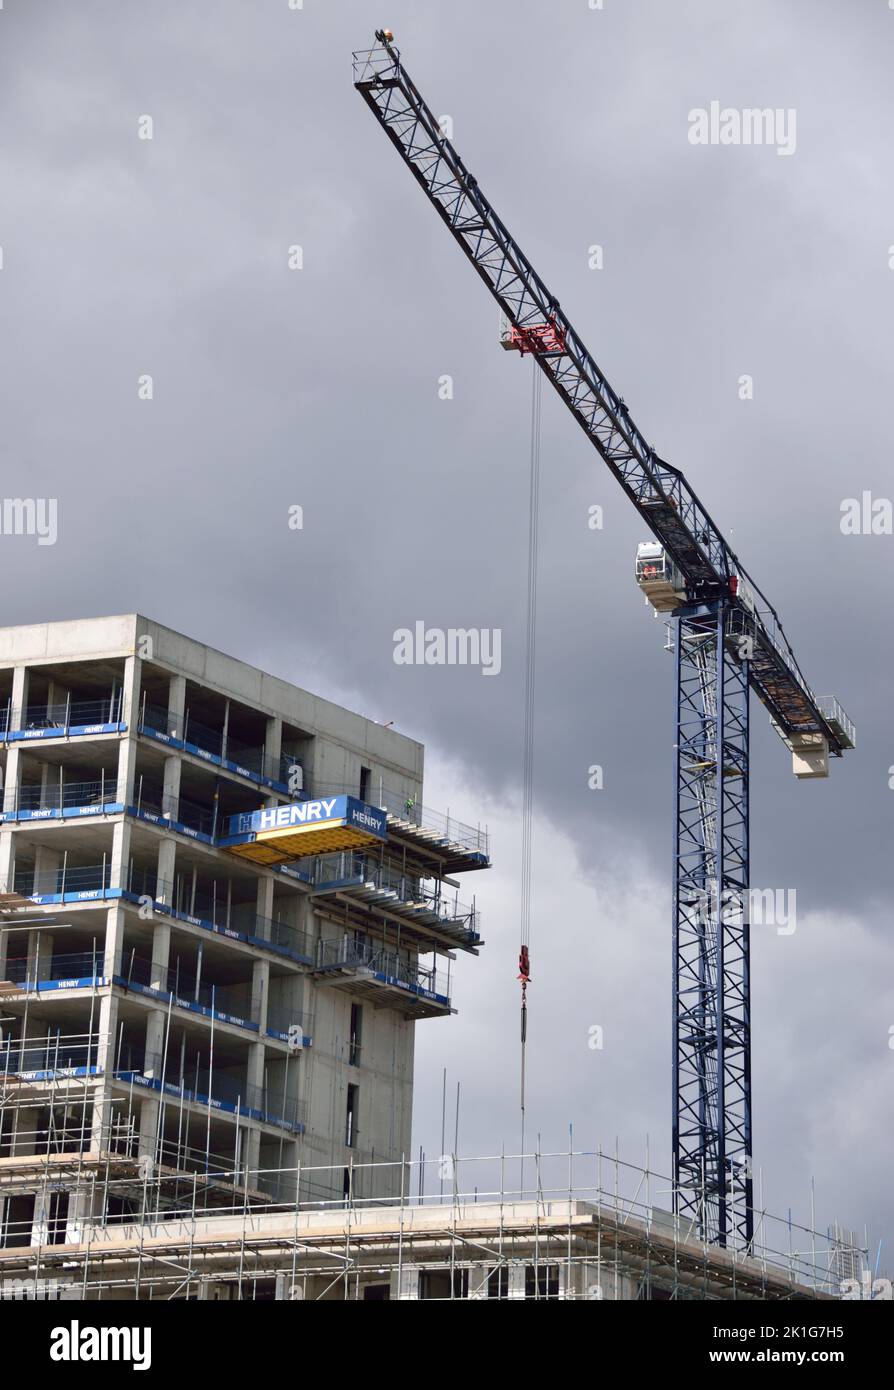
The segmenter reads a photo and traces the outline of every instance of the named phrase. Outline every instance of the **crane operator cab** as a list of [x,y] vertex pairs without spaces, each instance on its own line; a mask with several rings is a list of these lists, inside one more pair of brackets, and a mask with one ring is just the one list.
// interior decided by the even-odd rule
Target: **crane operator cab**
[[686,602],[687,596],[685,582],[681,573],[661,544],[656,541],[641,542],[637,547],[635,575],[637,583],[646,598],[657,612],[670,612]]

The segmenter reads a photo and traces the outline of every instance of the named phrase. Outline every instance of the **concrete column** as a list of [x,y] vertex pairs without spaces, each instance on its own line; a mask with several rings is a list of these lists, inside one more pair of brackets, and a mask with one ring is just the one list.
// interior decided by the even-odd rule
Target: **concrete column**
[[[159,1114],[162,1102],[153,1095],[145,1099],[139,1109],[139,1129],[138,1152],[139,1158],[156,1160],[159,1156]],[[168,1020],[167,1010],[156,1007],[146,1020],[146,1076],[160,1077],[163,1069],[164,1047],[164,1036]]]
[[254,934],[266,939],[270,937],[270,921],[273,915],[274,887],[274,881],[271,876],[258,879],[257,890],[257,915],[264,920],[257,924],[257,928]]
[[391,1272],[391,1289],[392,1297],[397,1299],[419,1301],[419,1271],[418,1267],[411,1265],[403,1267],[400,1271]]
[[92,1111],[90,1146],[92,1154],[97,1155],[109,1151],[113,1133],[113,1123],[114,1107],[111,1093],[104,1084],[98,1087],[95,1094]]
[[107,911],[105,946],[103,956],[102,973],[107,977],[122,974],[122,958],[124,942],[125,912],[119,902]]
[[99,1033],[98,1064],[107,1073],[113,1072],[115,1066],[117,1046],[118,1008],[117,998],[110,991],[100,996],[100,1003],[98,1024],[94,1016],[94,1025]]
[[114,823],[113,830],[111,860],[109,868],[109,886],[123,888],[127,886],[129,866],[132,828],[131,823],[125,819]]
[[[134,804],[135,800],[135,782],[137,751],[137,737],[126,736],[121,738],[118,749],[118,758],[115,800],[127,806]],[[108,787],[109,793],[112,787]]]
[[47,702],[50,709],[56,712],[50,716],[62,723],[65,717],[70,691],[59,683],[51,679],[48,683]]
[[[253,1108],[259,1108],[259,1092],[263,1089],[266,1052],[264,1043],[257,1043],[250,1046],[246,1070],[247,1085],[250,1089],[245,1104]],[[243,1141],[243,1161],[247,1172],[256,1174],[260,1164],[260,1131],[252,1122],[248,1122]],[[249,1185],[257,1187],[257,1180],[249,1178]]]
[[[279,780],[279,767],[282,745],[282,722],[281,718],[274,716],[267,719],[266,724],[263,771]],[[265,803],[268,807],[278,804],[276,796],[268,796]]]
[[0,833],[0,891],[7,892],[12,892],[14,888],[15,868],[15,833],[10,829],[3,829]]
[[[162,1058],[164,1054],[164,1041],[167,1024],[167,1011],[160,1007],[150,1011],[147,1020],[145,1047],[147,1058],[158,1059]],[[153,1074],[160,1075],[161,1071],[161,1063],[153,1060],[151,1067]]]
[[160,1101],[151,1097],[143,1101],[140,1107],[139,1118],[138,1157],[142,1159],[150,1159],[154,1161],[157,1157],[158,1133],[158,1123],[160,1107]]
[[129,732],[134,730],[139,719],[141,688],[141,672],[142,662],[138,656],[133,655],[126,658],[124,665],[124,672],[122,684],[122,702],[121,717]]
[[181,675],[175,675],[170,678],[168,701],[168,733],[175,737],[182,738],[184,733],[186,690],[186,678]]
[[[152,1009],[148,1017],[146,1030],[144,1074],[155,1079],[161,1079],[164,1069],[164,1048],[168,1014],[162,1007]],[[163,1143],[163,1135],[159,1135],[159,1119],[162,1103],[160,1097],[150,1096],[141,1103],[139,1114],[138,1153],[139,1159],[150,1159],[154,1162],[162,1156],[158,1152],[159,1143]]]
[[82,1240],[86,1228],[95,1218],[97,1194],[91,1180],[85,1179],[80,1187],[70,1189],[66,1231],[66,1243],[78,1243]]
[[14,811],[17,807],[21,781],[22,754],[23,750],[19,744],[14,743],[8,748],[3,795],[3,812],[8,813]]
[[158,854],[156,899],[164,903],[168,906],[173,906],[174,898],[174,887],[176,856],[176,843],[172,835],[161,841]]
[[[98,1029],[99,1035],[98,1064],[107,1076],[114,1071],[116,1059],[118,1015],[118,1000],[110,991],[101,996]],[[98,1153],[108,1148],[111,1136],[113,1108],[111,1095],[105,1084],[101,1082],[95,1094],[92,1112],[90,1148],[92,1152]]]
[[37,846],[35,853],[35,891],[44,894],[62,890],[62,883],[58,873],[62,867],[64,858],[64,850],[42,846]]
[[10,730],[21,730],[25,724],[25,711],[28,701],[29,679],[29,669],[25,667],[15,667],[13,675],[11,719]]
[[161,922],[156,924],[153,931],[152,948],[152,967],[150,984],[153,989],[165,990],[167,982],[167,971],[169,966],[171,929],[170,925]]
[[252,1121],[246,1121],[243,1131],[242,1148],[242,1161],[246,1176],[243,1180],[247,1182],[248,1186],[255,1188],[258,1186],[257,1174],[260,1167],[260,1145],[261,1135],[260,1131]]
[[52,875],[53,871],[57,871],[62,867],[64,852],[62,848],[39,845],[35,849],[35,871],[37,875],[46,874]]
[[[157,1078],[161,1078],[168,1013],[164,1008],[159,1006],[151,1010],[147,1019],[145,1046],[146,1059],[145,1068],[147,1074]],[[140,1105],[138,1151],[139,1157],[155,1159],[157,1154],[159,1116],[161,1100],[150,1096]],[[169,929],[165,929],[169,940]]]
[[48,792],[58,790],[59,786],[59,769],[51,764],[44,763],[41,767],[40,780],[41,799],[42,804],[46,805]]
[[250,1045],[248,1055],[246,1070],[246,1078],[249,1086],[261,1089],[264,1083],[264,1075],[266,1055],[266,1049],[263,1041]]
[[32,1246],[45,1244],[49,1241],[52,1188],[45,1185],[36,1193],[31,1239]]
[[267,717],[265,736],[265,757],[273,766],[277,766],[281,754],[282,744],[282,719],[277,716]]
[[163,779],[164,811],[172,811],[179,801],[182,764],[182,759],[178,756],[172,756],[165,759]]
[[258,1022],[260,1034],[264,1035],[267,1023],[270,971],[270,963],[265,960],[256,960],[253,962],[251,1000],[252,1004],[252,1018]]
[[141,661],[137,656],[126,658],[122,686],[122,697],[121,718],[127,728],[127,735],[120,740],[118,752],[117,782],[115,799],[127,806],[133,804],[137,748],[136,728],[139,720]]
[[225,703],[224,715],[221,744],[221,756],[223,760],[227,760],[228,754],[229,724],[230,704],[228,698]]
[[52,931],[29,930],[27,939],[28,943],[27,958],[27,972],[30,980],[37,980],[47,977],[47,970],[53,954]]

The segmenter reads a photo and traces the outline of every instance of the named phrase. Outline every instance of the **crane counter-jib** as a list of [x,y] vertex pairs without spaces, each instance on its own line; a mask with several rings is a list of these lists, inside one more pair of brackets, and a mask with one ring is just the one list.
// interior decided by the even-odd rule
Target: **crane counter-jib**
[[[682,473],[657,456],[637,427],[623,398],[612,388],[561,307],[486,198],[405,69],[387,34],[380,47],[354,54],[355,86],[511,324],[510,338],[502,345],[531,353],[621,485],[652,534],[664,546],[684,577],[689,603],[726,602],[737,619],[742,640],[748,640],[749,682],[786,740],[820,735],[834,756],[853,746],[853,727],[834,702],[840,718],[830,718],[804,678],[774,609],[748,575]],[[743,578],[764,605],[747,605],[734,591],[737,579]]]

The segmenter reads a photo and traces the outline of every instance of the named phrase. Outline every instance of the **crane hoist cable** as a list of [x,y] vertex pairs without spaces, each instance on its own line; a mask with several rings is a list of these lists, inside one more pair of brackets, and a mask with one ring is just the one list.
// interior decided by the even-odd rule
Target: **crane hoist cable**
[[537,591],[538,578],[542,376],[536,358],[532,356],[533,383],[532,388],[529,493],[528,571],[526,629],[526,657],[524,703],[521,894],[521,940],[518,965],[521,988],[521,1016],[520,1020],[521,1064],[520,1104],[522,1117],[522,1140],[524,1136],[526,1044],[527,1038],[527,986],[530,981],[530,953],[531,929],[534,748]]

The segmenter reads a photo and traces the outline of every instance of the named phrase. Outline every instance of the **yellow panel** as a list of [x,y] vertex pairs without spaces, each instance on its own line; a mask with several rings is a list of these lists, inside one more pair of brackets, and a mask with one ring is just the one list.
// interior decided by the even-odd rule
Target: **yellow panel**
[[283,858],[296,858],[304,855],[325,853],[367,843],[375,837],[351,827],[336,826],[296,830],[291,828],[270,832],[263,832],[258,835],[258,841],[271,850],[280,851]]
[[287,862],[303,856],[327,853],[368,843],[377,838],[360,829],[335,822],[316,822],[308,826],[281,828],[277,830],[258,832],[254,841],[228,847],[229,852],[261,864],[271,864]]

